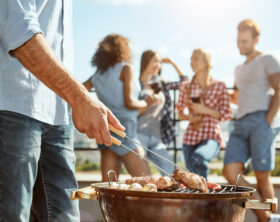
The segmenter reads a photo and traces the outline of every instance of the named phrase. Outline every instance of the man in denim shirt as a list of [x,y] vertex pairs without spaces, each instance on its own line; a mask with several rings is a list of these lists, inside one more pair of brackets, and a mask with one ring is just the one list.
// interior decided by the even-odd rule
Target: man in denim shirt
[[0,201],[0,221],[64,221],[79,221],[78,201],[70,201],[70,191],[77,188],[77,184],[74,171],[75,167],[75,157],[73,149],[73,126],[68,112],[70,104],[74,124],[79,131],[87,134],[89,138],[96,138],[97,142],[102,144],[111,145],[111,138],[108,129],[108,122],[112,124],[119,129],[124,130],[118,121],[102,103],[91,99],[86,89],[71,76],[72,57],[71,0],[1,0],[0,5]]

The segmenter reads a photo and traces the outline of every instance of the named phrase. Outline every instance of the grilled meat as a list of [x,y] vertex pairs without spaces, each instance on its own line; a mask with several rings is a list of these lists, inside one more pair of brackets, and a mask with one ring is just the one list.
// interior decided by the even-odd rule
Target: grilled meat
[[142,189],[144,191],[157,192],[157,186],[154,184],[148,183],[150,184],[145,184]]
[[[172,177],[175,179],[173,180],[166,176],[164,177],[160,177],[156,179],[156,178],[152,176],[137,177],[133,177],[130,179],[128,179],[124,182],[129,185],[130,185],[134,183],[138,183],[143,186],[147,184],[155,184],[158,190],[167,191],[173,191],[179,188],[181,183],[182,184],[188,188],[192,189],[199,190],[204,193],[208,193],[209,192],[207,183],[206,182],[204,178],[196,174],[185,171],[184,170],[176,169],[173,173]],[[222,188],[219,185],[215,184],[210,184],[209,182],[209,188],[213,190],[218,190]]]
[[207,184],[204,178],[196,174],[195,174],[178,169],[175,169],[172,176],[175,180],[183,184],[189,188],[199,190],[204,193],[208,193],[209,192],[208,189]]
[[179,188],[179,183],[173,180],[166,176],[162,177],[160,177],[157,179],[155,184],[159,190],[169,191],[173,191]]
[[222,189],[221,185],[213,183],[207,182],[207,186],[209,190],[210,188],[212,191],[221,190]]
[[128,179],[124,182],[129,185],[130,185],[134,183],[138,183],[142,185],[143,186],[147,184],[154,184],[157,188],[158,190],[169,191],[173,191],[179,188],[179,183],[173,180],[166,176],[157,178],[150,176],[145,176],[143,177],[133,177],[130,179]]
[[149,183],[155,184],[155,179],[151,176],[146,176],[142,177],[133,177],[129,179],[126,179],[125,182],[126,184],[130,185],[134,183],[138,183],[143,186],[146,184],[150,184]]
[[138,183],[134,183],[130,185],[129,190],[133,190],[140,191],[142,190],[142,186]]

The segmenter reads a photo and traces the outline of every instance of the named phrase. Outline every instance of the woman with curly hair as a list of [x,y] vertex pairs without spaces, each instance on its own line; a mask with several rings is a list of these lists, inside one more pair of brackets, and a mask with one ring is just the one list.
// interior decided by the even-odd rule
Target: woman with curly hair
[[[138,100],[140,89],[139,83],[135,80],[132,68],[130,64],[131,54],[128,39],[120,35],[112,34],[105,37],[99,44],[99,46],[92,59],[92,65],[97,68],[96,73],[85,82],[84,86],[89,90],[94,87],[98,98],[107,106],[126,128],[127,136],[137,141],[137,122],[138,110],[150,106],[153,102],[150,97],[145,100]],[[102,180],[107,182],[107,174],[108,170],[114,170],[119,176],[121,162],[123,162],[129,173],[133,176],[138,176],[149,175],[150,173],[148,166],[145,160],[129,150],[115,145],[108,147],[104,145],[98,145],[101,152],[101,158]],[[126,139],[121,138],[114,134],[122,143],[137,153],[144,157],[144,153],[142,149],[130,141]]]
[[[183,151],[186,165],[189,170],[206,178],[208,175],[208,164],[211,159],[216,156],[222,143],[221,138],[221,133],[220,122],[231,119],[232,113],[230,107],[230,102],[226,87],[224,83],[213,79],[210,74],[211,64],[211,56],[205,49],[194,49],[191,59],[191,66],[194,72],[194,75],[191,81],[187,81],[180,87],[180,91],[178,104],[179,118],[182,120],[189,120],[189,124],[185,132],[183,144]],[[189,111],[189,115],[187,116],[183,113],[186,106]]]

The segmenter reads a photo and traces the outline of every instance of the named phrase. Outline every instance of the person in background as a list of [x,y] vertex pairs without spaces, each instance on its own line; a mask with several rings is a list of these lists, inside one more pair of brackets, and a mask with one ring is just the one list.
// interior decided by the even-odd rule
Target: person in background
[[[70,192],[78,187],[75,175],[75,155],[73,147],[73,127],[72,120],[79,131],[86,134],[91,138],[96,138],[97,142],[111,145],[111,137],[108,128],[108,122],[120,130],[124,129],[108,108],[98,101],[91,99],[90,95],[84,87],[71,76],[72,63],[72,20],[71,1],[43,0],[1,0],[0,5],[0,157],[0,220],[4,222],[49,221],[63,221],[67,222],[80,221],[79,212],[79,202],[70,200]],[[70,105],[72,109],[72,119],[69,110]]]
[[[241,21],[238,25],[237,45],[241,55],[245,55],[246,59],[243,63],[237,66],[235,70],[235,85],[238,90],[231,96],[231,101],[238,105],[237,115],[237,119],[234,123],[234,128],[230,135],[225,154],[223,174],[230,184],[235,184],[237,176],[241,175],[238,185],[251,186],[245,179],[243,173],[247,162],[251,157],[253,170],[256,177],[258,193],[252,195],[260,200],[259,195],[264,199],[272,199],[275,195],[270,174],[275,164],[275,151],[272,146],[273,136],[271,125],[279,109],[280,103],[279,89],[280,79],[280,66],[278,61],[271,55],[263,53],[257,50],[256,46],[259,40],[260,30],[259,25],[253,20],[247,19]],[[274,216],[263,210],[254,210],[259,222],[267,222]]]
[[[96,67],[97,69],[94,75],[87,80],[84,85],[89,91],[94,87],[98,97],[105,105],[111,109],[113,113],[120,121],[126,129],[127,136],[137,142],[137,122],[138,110],[149,107],[153,103],[152,98],[149,97],[144,100],[138,100],[140,91],[140,87],[134,76],[130,61],[131,54],[128,39],[118,34],[110,34],[103,39],[99,44],[98,48],[92,58],[92,65]],[[127,149],[121,146],[111,145],[112,146],[99,145],[99,149],[101,150],[101,159],[102,181],[108,181],[107,172],[110,170],[114,170],[118,176],[120,172],[121,162],[123,162],[129,173],[133,176],[138,176],[149,175],[150,173],[148,166],[145,160],[143,159],[144,155],[143,149],[127,139],[127,138],[124,139],[114,135],[116,137],[126,146],[132,149],[133,151]],[[134,152],[138,154],[137,156]]]
[[[175,63],[170,58],[161,58],[155,51],[147,50],[141,55],[140,80],[142,90],[141,93],[142,98],[149,96],[153,96],[157,103],[156,103],[149,107],[145,108],[139,110],[138,125],[138,136],[142,145],[152,151],[145,154],[158,166],[165,171],[160,171],[162,175],[172,174],[174,167],[166,149],[168,144],[170,143],[175,135],[174,122],[171,116],[171,101],[169,93],[169,89],[178,89],[181,82],[187,79],[182,73]],[[162,64],[170,64],[174,67],[178,74],[180,81],[176,82],[166,82],[159,78]],[[165,160],[159,157],[159,155],[165,158]]]
[[[191,81],[185,82],[180,88],[178,105],[179,117],[182,120],[188,120],[189,124],[185,132],[183,142],[183,150],[186,166],[190,171],[207,178],[209,170],[208,165],[209,161],[217,155],[222,144],[220,122],[231,119],[232,113],[230,106],[230,102],[226,87],[224,83],[213,79],[210,74],[211,64],[211,56],[205,49],[194,49],[191,59],[191,66],[195,74],[194,75]],[[184,110],[186,106],[188,108],[189,114],[185,115]]]

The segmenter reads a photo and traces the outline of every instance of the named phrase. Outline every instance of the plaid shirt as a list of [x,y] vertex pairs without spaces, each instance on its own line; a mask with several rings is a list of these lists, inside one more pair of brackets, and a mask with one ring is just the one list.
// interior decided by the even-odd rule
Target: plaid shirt
[[188,80],[189,79],[185,76],[181,76],[179,82],[170,82],[166,83],[163,81],[161,81],[162,91],[165,97],[165,103],[162,112],[162,118],[160,124],[160,129],[162,142],[165,144],[169,144],[173,140],[176,135],[175,123],[172,117],[171,118],[172,108],[172,101],[169,92],[169,90],[174,89],[172,90],[178,89],[182,83],[183,82]]
[[[209,115],[204,115],[202,121],[202,125],[198,130],[194,130],[191,123],[188,126],[185,132],[184,136],[183,143],[187,145],[194,145],[198,144],[204,140],[212,139],[218,141],[221,147],[222,145],[221,134],[220,121],[225,121],[231,119],[232,113],[230,106],[230,102],[226,87],[224,83],[219,81],[212,80],[212,81],[205,96],[203,97],[204,93],[200,87],[197,80],[194,80],[191,87],[190,97],[188,99],[188,90],[190,86],[190,82],[188,81],[181,85],[180,89],[178,105],[177,106],[179,112],[183,114],[185,107],[191,107],[192,102],[191,97],[196,97],[204,98],[204,105],[214,110],[218,111],[221,115],[221,119],[219,120]],[[194,114],[193,111],[189,108],[189,113]]]

